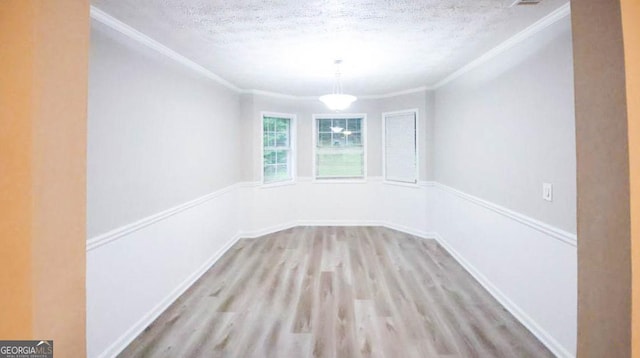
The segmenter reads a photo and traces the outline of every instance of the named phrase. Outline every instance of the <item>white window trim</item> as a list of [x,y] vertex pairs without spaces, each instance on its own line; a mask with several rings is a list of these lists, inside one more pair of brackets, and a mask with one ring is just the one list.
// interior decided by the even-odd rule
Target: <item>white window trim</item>
[[[358,183],[366,183],[368,178],[367,173],[367,165],[368,157],[367,153],[368,149],[367,122],[367,113],[327,113],[323,114],[312,114],[312,183],[345,183],[349,184]],[[317,178],[317,173],[316,158],[318,130],[317,123],[317,119],[342,119],[345,118],[361,118],[361,138],[363,141],[363,178]]]
[[[259,127],[260,139],[260,150],[261,154],[260,159],[260,182],[262,188],[268,188],[296,184],[297,180],[297,171],[296,167],[297,157],[296,143],[297,135],[296,114],[262,111],[260,115]],[[271,117],[286,118],[290,120],[290,135],[289,142],[290,140],[291,161],[289,169],[290,171],[291,179],[288,180],[265,183],[264,172],[264,117]]]
[[[419,113],[418,108],[414,108],[410,109],[400,110],[382,113],[382,159],[383,183],[385,184],[414,187],[419,187],[420,179],[419,181],[420,167],[420,148]],[[416,146],[415,150],[416,160],[416,164],[415,183],[391,180],[387,180],[386,165],[386,121],[388,116],[396,115],[406,113],[414,113],[415,117],[415,126]]]

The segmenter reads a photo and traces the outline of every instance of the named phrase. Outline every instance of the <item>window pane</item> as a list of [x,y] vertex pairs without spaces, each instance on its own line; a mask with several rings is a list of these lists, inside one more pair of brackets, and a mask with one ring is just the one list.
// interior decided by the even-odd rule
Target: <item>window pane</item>
[[265,150],[264,157],[264,161],[265,165],[271,164],[275,164],[276,162],[276,152],[271,150]]
[[289,178],[289,176],[288,172],[287,165],[277,165],[276,168],[276,174],[275,176],[277,180],[285,180]]
[[[335,118],[329,119],[323,118],[317,120],[316,128],[318,129],[317,137],[316,158],[316,178],[360,178],[364,176],[364,153],[362,133],[362,118]],[[341,132],[335,132],[330,129],[333,128],[342,128]]]
[[274,147],[276,144],[276,136],[274,132],[265,132],[263,137],[264,139],[264,147]]
[[317,176],[320,177],[363,177],[363,152],[352,152],[350,153],[317,153]]
[[361,119],[349,119],[347,125],[347,130],[353,132],[360,132],[361,130]]
[[288,132],[277,132],[275,135],[275,146],[282,147],[288,147]]
[[286,166],[288,159],[288,152],[286,151],[277,151],[276,154],[276,162],[279,164],[285,164]]
[[331,119],[320,119],[318,120],[318,124],[319,132],[321,132],[330,133],[332,124],[331,123]]
[[350,146],[361,146],[362,144],[361,137],[361,133],[354,133],[356,134],[352,134],[347,137],[347,145]]
[[335,133],[333,134],[332,145],[334,147],[338,147],[345,146],[346,142],[345,141],[345,135],[341,133]]
[[276,171],[276,167],[272,165],[266,165],[264,168],[264,181],[267,182],[273,181],[275,177]]
[[265,123],[264,128],[265,131],[270,131],[272,132],[276,130],[276,121],[280,120],[277,118],[269,117],[265,117],[264,120]]
[[269,183],[291,179],[291,164],[292,158],[291,147],[292,141],[291,134],[291,118],[272,117],[264,116],[263,119],[263,175],[265,183]]
[[320,134],[319,135],[318,146],[323,147],[327,147],[331,146],[331,141],[332,135],[329,133],[322,133]]
[[288,134],[289,121],[288,119],[280,118],[278,120],[277,118],[275,130],[278,132],[286,132],[287,136]]
[[345,129],[346,129],[346,119],[334,119],[333,122],[333,126],[335,127],[339,127]]

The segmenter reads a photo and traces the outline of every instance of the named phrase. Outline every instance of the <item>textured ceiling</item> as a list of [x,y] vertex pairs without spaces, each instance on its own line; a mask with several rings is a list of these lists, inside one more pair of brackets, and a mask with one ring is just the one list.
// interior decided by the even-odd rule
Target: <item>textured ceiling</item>
[[542,0],[541,4],[509,7],[509,0],[282,0],[268,1],[246,0],[92,0],[93,5],[243,89],[253,89],[298,95],[315,95],[332,91],[333,59],[343,59],[342,71],[345,92],[361,95],[386,93],[432,85],[564,4],[569,0]]

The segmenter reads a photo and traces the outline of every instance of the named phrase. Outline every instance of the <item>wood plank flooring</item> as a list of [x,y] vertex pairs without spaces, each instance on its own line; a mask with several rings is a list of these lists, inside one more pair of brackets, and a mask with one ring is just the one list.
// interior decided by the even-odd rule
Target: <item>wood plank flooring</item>
[[553,357],[539,341],[493,298],[445,251],[435,242],[381,227],[298,227],[255,239],[242,239],[233,247],[198,281],[121,353],[119,357],[355,357]]

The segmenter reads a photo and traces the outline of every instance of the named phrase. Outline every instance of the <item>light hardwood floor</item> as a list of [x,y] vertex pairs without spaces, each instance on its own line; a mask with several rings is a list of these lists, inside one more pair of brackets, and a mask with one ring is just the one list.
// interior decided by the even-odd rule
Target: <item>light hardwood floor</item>
[[298,227],[255,239],[242,239],[127,348],[119,357],[395,357],[549,357],[553,356],[541,343],[491,296],[445,251],[435,242],[381,227]]

